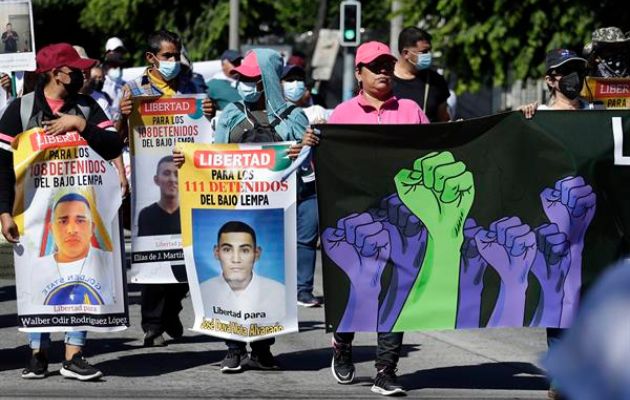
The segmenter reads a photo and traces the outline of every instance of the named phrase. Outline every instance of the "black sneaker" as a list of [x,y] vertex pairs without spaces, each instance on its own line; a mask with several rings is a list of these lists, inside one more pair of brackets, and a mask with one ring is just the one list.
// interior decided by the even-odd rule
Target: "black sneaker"
[[248,366],[259,369],[266,370],[270,370],[277,369],[278,365],[276,364],[275,359],[269,349],[261,351],[254,351],[252,350]]
[[21,374],[22,379],[41,379],[46,377],[48,373],[48,361],[46,356],[40,351],[32,355],[26,367]]
[[183,331],[183,326],[178,316],[175,316],[165,327],[165,331],[170,337],[174,339],[178,339],[182,337],[183,335],[184,329]]
[[83,357],[82,353],[76,353],[70,361],[64,360],[60,372],[60,374],[67,378],[77,379],[83,381],[95,380],[99,378],[103,375],[101,371],[90,365],[88,361]]
[[143,347],[163,347],[167,345],[165,340],[162,334],[151,330],[145,332],[143,340]]
[[311,293],[305,292],[300,292],[298,295],[298,299],[297,301],[298,305],[309,308],[312,307],[319,307],[321,304],[317,298]]
[[387,396],[398,395],[405,395],[405,390],[401,385],[397,383],[396,370],[390,368],[386,368],[378,372],[374,380],[374,383],[371,389],[372,392]]
[[222,359],[220,370],[224,373],[238,372],[242,370],[242,366],[247,363],[249,358],[246,351],[238,349],[228,349],[227,353],[223,360]]
[[355,375],[355,367],[352,360],[352,344],[339,344],[335,342],[334,337],[332,342],[333,348],[333,356],[331,365],[331,369],[333,376],[338,383],[343,384],[349,384],[353,382]]

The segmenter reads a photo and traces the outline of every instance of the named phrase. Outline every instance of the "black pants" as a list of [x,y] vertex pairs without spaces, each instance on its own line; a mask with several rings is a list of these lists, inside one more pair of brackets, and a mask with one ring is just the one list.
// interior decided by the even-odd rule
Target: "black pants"
[[[377,344],[375,365],[376,369],[380,371],[384,368],[391,368],[395,369],[399,360],[402,347],[403,336],[403,332],[379,332],[377,335]],[[340,333],[334,332],[334,340],[339,344],[344,344],[351,345],[356,333],[348,332]]]
[[142,319],[141,325],[144,332],[151,331],[160,334],[164,332],[166,328],[179,319],[179,313],[182,309],[181,301],[186,295],[188,291],[188,283],[178,284],[143,284],[142,293],[141,311]]
[[[269,339],[264,339],[259,341],[251,342],[250,346],[253,352],[265,351],[269,349],[269,347],[275,343],[275,338],[271,338]],[[230,340],[226,340],[225,342],[229,350],[230,349],[237,350],[246,351],[246,344],[245,342]]]

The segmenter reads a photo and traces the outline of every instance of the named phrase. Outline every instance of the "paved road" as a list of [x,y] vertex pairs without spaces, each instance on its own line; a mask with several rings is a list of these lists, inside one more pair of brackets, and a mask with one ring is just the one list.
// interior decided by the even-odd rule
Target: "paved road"
[[[90,334],[87,353],[91,361],[104,371],[105,377],[101,382],[87,383],[66,380],[56,373],[42,381],[24,381],[18,376],[30,352],[25,344],[25,334],[17,332],[15,292],[13,280],[0,278],[0,397],[29,398],[35,397],[110,398],[306,398],[311,399],[334,398],[379,398],[370,392],[375,346],[375,334],[359,334],[355,342],[354,358],[357,368],[357,383],[347,386],[336,384],[330,373],[330,335],[324,332],[323,309],[300,309],[300,333],[280,337],[272,348],[283,370],[275,372],[249,371],[235,375],[221,374],[217,368],[225,352],[224,344],[210,337],[187,332],[181,341],[169,343],[168,347],[146,349],[141,347],[139,292],[130,289],[131,328],[123,332],[108,334]],[[407,334],[399,371],[400,380],[406,387],[410,398],[433,399],[545,399],[547,386],[538,361],[545,348],[544,331],[539,329],[498,330],[442,331]],[[62,354],[61,336],[57,334],[51,353],[51,371],[59,371]],[[191,325],[193,319],[191,302],[187,298],[182,316],[185,324]],[[316,279],[317,292],[321,294],[321,281]]]

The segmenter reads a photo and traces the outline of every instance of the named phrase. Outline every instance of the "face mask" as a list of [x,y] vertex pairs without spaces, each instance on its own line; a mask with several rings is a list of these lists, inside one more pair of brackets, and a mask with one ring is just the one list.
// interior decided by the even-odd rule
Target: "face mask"
[[581,77],[577,72],[574,72],[569,74],[562,77],[559,81],[559,91],[570,100],[576,99],[579,95],[582,89],[583,85],[583,81]]
[[72,70],[68,75],[70,78],[70,82],[66,84],[63,84],[67,92],[72,95],[79,93],[84,84],[84,77],[82,72]]
[[104,81],[100,79],[96,80],[90,80],[90,85],[91,89],[98,92],[102,91],[104,85]]
[[245,102],[253,103],[257,102],[262,94],[262,91],[257,91],[257,86],[256,82],[245,82],[239,81],[237,85],[237,90],[239,94]]
[[181,69],[181,64],[177,61],[159,61],[159,65],[158,65],[157,69],[166,81],[169,81],[177,77]]
[[283,89],[285,98],[290,101],[295,103],[301,99],[306,91],[306,89],[304,81],[294,81],[290,82],[282,82]]
[[109,78],[115,81],[119,80],[122,76],[122,71],[121,69],[117,67],[118,68],[112,68],[108,70],[107,75]]
[[414,65],[417,71],[419,71],[427,69],[431,66],[432,62],[432,55],[429,51],[429,53],[412,53],[417,55],[416,62]]

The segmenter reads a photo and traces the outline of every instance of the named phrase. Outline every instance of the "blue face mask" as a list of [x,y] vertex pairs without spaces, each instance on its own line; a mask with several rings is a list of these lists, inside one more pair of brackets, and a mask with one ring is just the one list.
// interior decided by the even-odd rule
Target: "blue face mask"
[[291,82],[282,82],[283,90],[285,98],[290,101],[295,103],[301,99],[304,95],[306,91],[306,87],[304,81],[293,81]]
[[411,53],[416,55],[416,63],[414,64],[415,68],[419,71],[424,70],[430,68],[430,67],[432,63],[432,55],[429,51],[429,53]]
[[159,65],[158,65],[157,69],[165,80],[169,81],[177,77],[181,69],[181,64],[177,61],[159,61]]
[[245,82],[239,81],[237,85],[237,90],[239,94],[244,101],[248,103],[255,103],[259,100],[261,95],[262,95],[262,91],[257,91],[257,82]]

